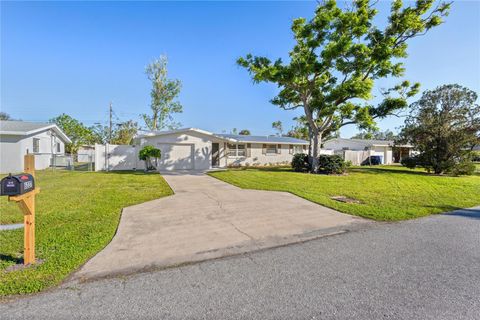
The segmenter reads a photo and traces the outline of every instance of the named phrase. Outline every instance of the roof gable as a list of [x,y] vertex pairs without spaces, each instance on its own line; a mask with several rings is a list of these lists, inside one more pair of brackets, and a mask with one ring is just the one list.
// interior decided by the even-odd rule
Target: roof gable
[[203,135],[214,137],[223,140],[227,141],[231,141],[231,139],[225,138],[205,130],[194,128],[182,128],[180,129],[171,130],[165,131],[153,131],[147,132],[143,134],[138,135],[134,138],[138,139],[141,138],[146,138],[150,137],[167,135],[183,133],[194,132],[199,133]]
[[0,120],[0,134],[5,135],[19,135],[24,136],[33,134],[50,129],[54,130],[57,134],[63,140],[67,143],[71,143],[71,141],[56,124],[50,123],[39,123],[19,121],[4,120]]

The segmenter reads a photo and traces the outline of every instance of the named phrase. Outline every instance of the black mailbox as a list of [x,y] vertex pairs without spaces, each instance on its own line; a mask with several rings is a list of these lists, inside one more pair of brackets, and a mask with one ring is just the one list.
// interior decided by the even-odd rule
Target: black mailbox
[[24,173],[17,175],[10,175],[2,179],[0,183],[1,185],[1,195],[8,195],[10,196],[15,195],[19,195],[24,194],[30,191],[34,190],[35,186],[33,175]]

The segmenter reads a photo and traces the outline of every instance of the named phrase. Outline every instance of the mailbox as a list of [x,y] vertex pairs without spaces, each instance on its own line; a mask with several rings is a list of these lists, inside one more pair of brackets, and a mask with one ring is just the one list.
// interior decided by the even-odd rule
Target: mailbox
[[31,174],[24,173],[16,175],[10,175],[2,179],[0,183],[1,185],[1,195],[6,195],[11,196],[24,194],[31,191],[35,189],[35,185],[33,176]]

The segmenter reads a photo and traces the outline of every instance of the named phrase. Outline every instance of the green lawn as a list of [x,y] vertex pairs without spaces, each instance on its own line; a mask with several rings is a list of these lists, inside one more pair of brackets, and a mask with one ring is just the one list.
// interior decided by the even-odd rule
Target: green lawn
[[[431,175],[419,170],[411,170],[398,166],[384,166],[380,167],[358,167],[350,169],[348,175],[340,176],[296,173],[287,168],[233,170],[214,172],[209,175],[243,188],[264,190],[287,191],[309,200],[343,212],[377,220],[384,220],[391,221],[409,219],[449,211],[456,209],[480,205],[480,175],[456,177]],[[348,204],[329,199],[333,196],[345,196],[360,200],[362,204]]]
[[[7,267],[21,262],[23,247],[23,229],[7,231],[0,231],[0,296],[13,294],[37,292],[50,286],[57,284],[107,245],[114,235],[119,221],[121,208],[172,194],[172,190],[160,175],[128,172],[109,173],[60,171],[38,171],[36,181],[42,192],[37,196],[36,231],[36,257],[44,261],[40,265],[26,269],[6,272]],[[23,222],[23,217],[16,203],[8,203],[6,197],[1,197],[0,202],[0,223]]]

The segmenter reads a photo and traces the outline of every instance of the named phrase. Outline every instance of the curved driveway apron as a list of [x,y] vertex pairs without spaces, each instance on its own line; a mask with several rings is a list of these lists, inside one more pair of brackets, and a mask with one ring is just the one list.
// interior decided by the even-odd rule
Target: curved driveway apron
[[302,241],[330,234],[341,233],[358,225],[365,220],[338,212],[303,199],[289,193],[241,189],[201,173],[191,172],[182,173],[164,173],[163,176],[176,193],[172,196],[124,208],[116,236],[107,247],[90,260],[74,275],[74,279],[89,279],[149,270],[230,255]]

